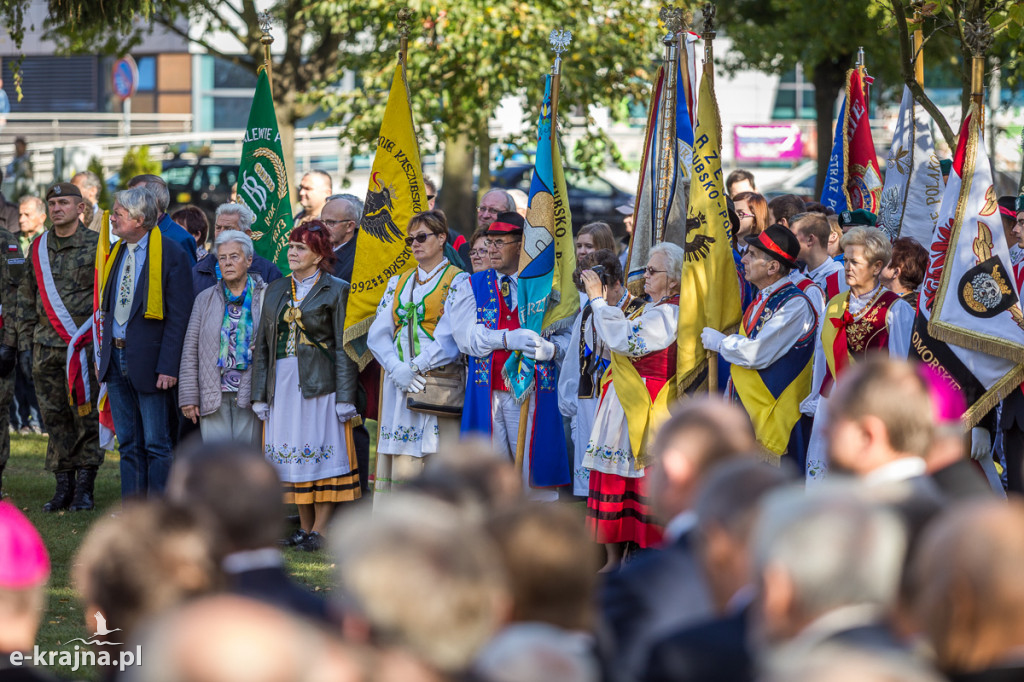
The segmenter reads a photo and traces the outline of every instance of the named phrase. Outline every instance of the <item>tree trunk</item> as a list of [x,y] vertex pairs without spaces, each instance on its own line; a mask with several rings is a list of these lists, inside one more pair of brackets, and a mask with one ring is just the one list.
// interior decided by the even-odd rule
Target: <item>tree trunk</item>
[[482,199],[483,195],[490,189],[491,185],[490,152],[491,140],[489,134],[489,116],[482,121],[478,127],[476,137],[476,147],[478,174],[477,200]]
[[468,134],[462,133],[444,140],[444,153],[441,186],[442,190],[438,207],[447,215],[450,228],[470,238],[476,226],[475,216],[476,198],[473,193],[474,148]]
[[848,63],[853,59],[850,55],[842,55],[836,60],[824,61],[814,66],[812,79],[815,89],[816,126],[817,136],[817,175],[815,185],[815,195],[820,197],[828,171],[829,160],[833,143],[833,117],[836,99],[843,85]]

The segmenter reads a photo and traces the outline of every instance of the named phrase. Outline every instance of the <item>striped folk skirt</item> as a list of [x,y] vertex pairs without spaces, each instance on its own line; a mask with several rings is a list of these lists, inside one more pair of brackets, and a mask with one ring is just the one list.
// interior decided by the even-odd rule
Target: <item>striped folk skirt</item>
[[624,542],[634,542],[643,548],[656,545],[662,541],[663,528],[654,520],[647,494],[647,477],[629,478],[593,470],[590,474],[587,507],[587,525],[597,542],[604,544]]

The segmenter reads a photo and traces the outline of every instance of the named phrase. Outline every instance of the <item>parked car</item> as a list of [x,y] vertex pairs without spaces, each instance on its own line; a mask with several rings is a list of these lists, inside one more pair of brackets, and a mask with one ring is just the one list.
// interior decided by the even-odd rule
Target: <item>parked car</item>
[[[622,214],[616,212],[616,207],[627,203],[633,198],[633,194],[620,189],[608,181],[598,176],[588,176],[583,170],[566,167],[564,171],[574,234],[585,224],[596,221],[604,221],[610,225],[617,238],[626,235]],[[529,194],[530,185],[534,168],[531,164],[510,166],[494,171],[491,177],[491,187],[505,189],[519,189]]]
[[815,185],[817,177],[817,162],[812,160],[804,162],[795,167],[780,180],[769,184],[763,188],[763,195],[769,201],[778,196],[789,194],[795,195],[805,201],[819,201],[815,193]]
[[219,161],[202,158],[191,160],[178,158],[163,162],[162,176],[167,183],[170,194],[170,213],[184,205],[195,205],[205,212],[212,226],[216,209],[222,204],[230,201],[232,185],[237,182],[239,167],[237,161]]

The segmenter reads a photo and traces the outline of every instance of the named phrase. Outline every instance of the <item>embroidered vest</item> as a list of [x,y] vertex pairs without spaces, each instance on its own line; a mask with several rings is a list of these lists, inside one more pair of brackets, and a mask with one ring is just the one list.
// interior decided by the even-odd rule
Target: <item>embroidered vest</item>
[[882,289],[860,314],[854,316],[849,313],[849,291],[830,300],[826,310],[825,321],[822,327],[822,344],[826,360],[826,375],[821,395],[829,395],[832,383],[842,374],[848,364],[864,358],[869,351],[884,350],[888,348],[889,332],[886,321],[888,311],[900,297],[892,291]]
[[[402,336],[399,348],[399,357],[404,360],[402,350],[408,334],[407,328],[410,324],[425,332],[428,337],[433,339],[436,327],[444,310],[444,306],[452,281],[462,270],[449,264],[437,279],[434,288],[417,303],[413,302],[414,279],[419,269],[413,269],[402,274],[397,283],[395,295],[392,304],[392,313],[395,330],[395,340]],[[419,334],[413,334],[414,343],[413,356],[419,353]]]
[[784,356],[770,366],[757,370],[731,365],[731,377],[735,393],[751,417],[758,441],[767,449],[777,455],[786,454],[791,431],[800,419],[799,405],[811,390],[811,371],[817,322],[817,314],[811,301],[796,284],[789,282],[775,291],[765,300],[751,305],[745,313],[739,334],[749,338],[756,339],[766,323],[790,301],[797,299],[808,306],[815,318],[814,324],[792,347]]

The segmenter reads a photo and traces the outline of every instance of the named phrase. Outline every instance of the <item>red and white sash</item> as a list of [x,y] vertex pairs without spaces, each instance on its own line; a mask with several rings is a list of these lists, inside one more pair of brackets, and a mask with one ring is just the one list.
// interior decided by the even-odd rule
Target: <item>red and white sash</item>
[[83,416],[91,413],[89,370],[87,348],[93,341],[93,320],[91,315],[81,327],[76,325],[73,318],[60,297],[52,274],[47,247],[49,231],[45,231],[31,244],[31,255],[39,296],[50,323],[62,340],[68,343],[66,362],[66,369],[70,404]]

